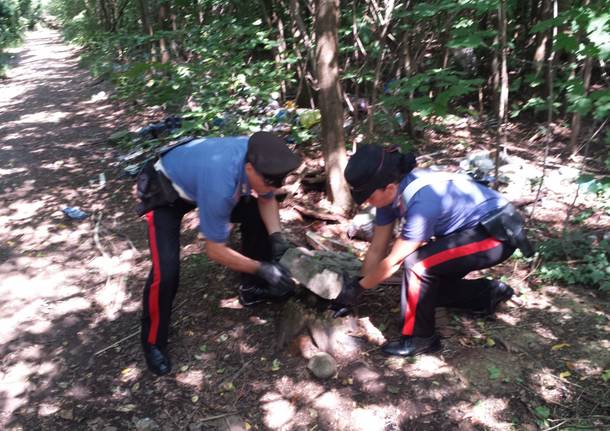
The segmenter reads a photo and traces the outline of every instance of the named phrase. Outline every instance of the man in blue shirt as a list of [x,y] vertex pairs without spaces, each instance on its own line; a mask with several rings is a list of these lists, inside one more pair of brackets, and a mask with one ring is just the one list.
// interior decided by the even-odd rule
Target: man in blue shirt
[[[229,268],[244,273],[239,291],[240,303],[250,305],[264,301],[284,299],[292,292],[293,284],[289,272],[277,263],[289,245],[281,234],[278,205],[273,192],[281,186],[287,174],[299,166],[300,160],[277,135],[266,132],[258,132],[249,137],[231,137],[195,139],[171,149],[162,155],[149,170],[154,181],[166,184],[172,197],[155,205],[146,213],[152,265],[143,293],[142,343],[147,365],[157,376],[171,372],[171,364],[167,351],[167,342],[172,304],[179,282],[180,227],[183,216],[197,207],[199,211],[199,229],[205,240],[206,255],[212,260]],[[227,245],[231,223],[241,223],[242,252],[235,251]]]
[[[339,309],[356,305],[362,292],[374,287],[392,275],[404,262],[404,270],[401,294],[402,335],[399,340],[386,343],[382,348],[385,354],[408,356],[440,349],[440,340],[435,331],[435,307],[440,306],[472,310],[481,314],[493,314],[499,304],[509,299],[514,293],[510,287],[498,281],[485,279],[463,279],[472,271],[491,267],[508,259],[519,245],[517,239],[525,241],[521,218],[501,195],[466,176],[415,169],[415,157],[411,154],[402,154],[395,148],[385,148],[375,145],[362,146],[351,158],[345,170],[345,177],[351,187],[352,196],[358,205],[367,202],[377,209],[373,239],[365,257],[361,279],[347,280],[334,306]],[[399,236],[393,242],[395,223],[402,223]]]

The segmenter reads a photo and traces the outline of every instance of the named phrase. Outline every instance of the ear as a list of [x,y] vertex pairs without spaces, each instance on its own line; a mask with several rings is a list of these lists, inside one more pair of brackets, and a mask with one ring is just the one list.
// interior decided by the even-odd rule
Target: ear
[[398,186],[400,186],[396,183],[391,183],[386,186],[386,191],[393,196],[395,196],[398,191]]

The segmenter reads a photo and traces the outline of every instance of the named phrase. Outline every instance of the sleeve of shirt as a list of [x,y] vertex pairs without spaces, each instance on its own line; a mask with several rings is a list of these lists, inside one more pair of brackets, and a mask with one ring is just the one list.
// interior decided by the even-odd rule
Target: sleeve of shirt
[[409,207],[404,218],[404,223],[401,230],[401,238],[411,241],[426,241],[435,235],[435,226],[441,214],[442,206],[440,200],[426,201],[415,200]]
[[395,221],[398,217],[397,212],[392,206],[393,205],[389,205],[384,207],[376,209],[374,224],[378,226],[383,226],[391,223]]
[[208,240],[221,243],[225,243],[228,239],[230,234],[230,215],[234,205],[233,199],[225,197],[215,196],[198,196],[197,201],[199,213],[199,229],[203,236]]

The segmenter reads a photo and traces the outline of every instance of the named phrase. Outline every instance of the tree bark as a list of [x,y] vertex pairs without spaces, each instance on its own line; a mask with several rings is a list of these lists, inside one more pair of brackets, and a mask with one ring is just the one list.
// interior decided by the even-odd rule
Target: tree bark
[[316,9],[316,33],[317,45],[316,50],[317,76],[319,88],[319,103],[321,114],[322,138],[327,179],[327,194],[340,212],[346,213],[351,205],[349,190],[343,174],[347,161],[343,128],[343,110],[339,75],[338,56],[339,0],[319,0]]
[[[578,142],[581,128],[582,118],[581,113],[575,112],[572,117],[570,144],[570,150],[573,156],[578,153]],[[582,71],[582,75],[584,91],[585,96],[589,94],[593,62],[593,58],[589,54],[585,59]],[[580,30],[578,35],[579,43],[582,42],[584,32]],[[589,0],[584,0],[584,6],[589,6],[590,2]],[[576,56],[575,54],[575,61],[577,61]]]
[[[498,8],[498,19],[500,43],[500,95],[498,101],[498,119],[495,161],[495,178],[498,179],[500,159],[500,154],[503,150],[506,144],[506,123],[509,89],[509,80],[507,68],[507,9],[506,0],[500,0]],[[495,181],[495,188],[498,184],[498,181]]]
[[[140,11],[143,31],[143,33],[151,37],[153,36],[153,28],[151,24],[150,11],[149,6],[147,0],[139,0]],[[150,60],[155,63],[156,60],[156,55],[155,48],[153,43],[150,42],[145,45],[150,54]]]

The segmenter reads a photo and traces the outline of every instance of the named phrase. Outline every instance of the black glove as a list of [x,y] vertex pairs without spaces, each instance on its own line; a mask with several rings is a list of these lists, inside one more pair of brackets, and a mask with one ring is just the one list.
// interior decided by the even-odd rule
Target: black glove
[[286,268],[279,264],[266,262],[261,262],[256,274],[258,276],[264,280],[269,284],[270,290],[282,292],[289,292],[295,287],[290,273]]
[[358,305],[361,296],[365,289],[360,284],[360,278],[351,278],[344,275],[343,284],[340,294],[332,302],[331,309],[335,311],[334,317],[342,317],[350,313],[352,307]]
[[272,252],[272,261],[277,262],[281,259],[284,254],[291,246],[289,242],[287,241],[282,233],[278,231],[270,235],[271,248]]

